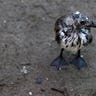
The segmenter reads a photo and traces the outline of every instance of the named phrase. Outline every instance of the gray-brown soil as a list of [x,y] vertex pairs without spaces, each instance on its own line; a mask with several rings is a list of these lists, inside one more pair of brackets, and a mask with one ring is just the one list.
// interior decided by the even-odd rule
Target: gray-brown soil
[[[96,96],[96,42],[96,29],[92,29],[92,33],[94,38],[92,44],[82,50],[82,53],[88,64],[88,68],[84,68],[80,71],[77,70],[73,65],[69,64],[69,66],[65,69],[64,67],[63,69],[59,71],[55,68],[50,66],[51,61],[59,54],[60,49],[59,47],[54,40],[54,24],[57,18],[61,16],[77,10],[78,10],[86,14],[91,18],[96,20],[96,0],[0,0],[0,96],[65,96],[58,92],[56,92],[51,90],[51,87],[58,88],[56,89],[64,90],[66,87],[70,96]],[[68,53],[64,54],[68,61],[71,60],[67,54]],[[35,80],[40,79],[39,82]],[[37,84],[37,83],[41,83],[42,84]],[[73,57],[72,55],[71,58]]]

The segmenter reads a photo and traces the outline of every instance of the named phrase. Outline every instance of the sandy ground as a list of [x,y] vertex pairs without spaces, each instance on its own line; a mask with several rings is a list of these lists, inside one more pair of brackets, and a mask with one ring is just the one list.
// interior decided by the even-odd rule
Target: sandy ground
[[[92,29],[92,33],[94,38],[93,43],[89,46],[83,49],[82,52],[83,55],[88,64],[88,67],[83,69],[79,71],[71,64],[66,68],[61,68],[63,69],[59,71],[55,68],[50,66],[51,61],[58,56],[60,49],[59,47],[54,40],[54,24],[57,18],[61,16],[77,10],[78,10],[88,15],[91,19],[96,19],[96,0],[0,0],[0,96],[68,96],[68,95],[64,95],[58,92],[52,91],[51,88],[53,87],[64,91],[65,87],[66,88],[70,96],[96,96],[96,48],[96,29]],[[68,61],[73,57],[72,55],[71,57],[69,53],[64,54]],[[41,79],[39,81],[39,83],[37,79]]]

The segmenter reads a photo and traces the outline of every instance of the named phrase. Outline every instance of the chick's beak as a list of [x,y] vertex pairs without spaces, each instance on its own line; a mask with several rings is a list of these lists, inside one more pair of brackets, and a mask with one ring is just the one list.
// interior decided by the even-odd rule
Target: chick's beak
[[96,28],[96,21],[93,21],[92,23],[92,27]]
[[96,21],[90,21],[88,25],[88,27],[91,27],[96,28]]

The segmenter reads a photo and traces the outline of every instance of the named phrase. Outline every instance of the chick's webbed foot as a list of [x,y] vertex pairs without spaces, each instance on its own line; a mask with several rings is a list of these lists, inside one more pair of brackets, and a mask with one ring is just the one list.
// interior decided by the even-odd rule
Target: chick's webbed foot
[[51,66],[54,66],[58,69],[63,66],[67,64],[66,60],[62,57],[60,56],[57,57],[57,58],[52,61]]
[[63,56],[62,57],[63,51],[63,49],[61,49],[60,56],[59,56],[55,59],[52,61],[51,66],[54,66],[58,69],[65,65],[67,65],[67,63]]
[[79,49],[77,56],[70,62],[73,64],[77,67],[78,70],[82,69],[82,68],[87,66],[87,65],[86,61],[83,59],[84,58],[80,56],[80,51]]
[[76,58],[78,57],[74,58],[71,62],[73,64],[77,67],[77,69],[81,70],[80,69],[87,66],[87,64],[83,58],[81,57]]

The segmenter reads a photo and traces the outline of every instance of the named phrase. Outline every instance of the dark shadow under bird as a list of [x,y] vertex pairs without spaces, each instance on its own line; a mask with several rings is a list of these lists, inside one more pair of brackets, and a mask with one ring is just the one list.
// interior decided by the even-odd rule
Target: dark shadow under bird
[[61,48],[60,54],[57,58],[52,61],[51,66],[56,66],[57,70],[58,69],[63,66],[66,65],[67,65],[67,63],[64,57],[63,56],[63,51],[66,50],[73,52],[77,53],[76,54],[75,58],[72,58],[74,59],[70,62],[73,64],[78,68],[76,69],[80,69],[86,66],[87,66],[87,64],[83,57],[81,57],[81,53],[80,50],[84,47],[91,43],[93,39],[91,32],[91,27],[96,28],[96,22],[95,22],[91,20],[85,15],[81,13],[78,11],[75,12],[67,16],[63,16],[57,19],[56,23],[55,24],[55,39],[60,46]]

